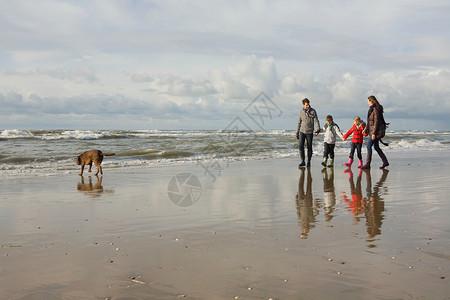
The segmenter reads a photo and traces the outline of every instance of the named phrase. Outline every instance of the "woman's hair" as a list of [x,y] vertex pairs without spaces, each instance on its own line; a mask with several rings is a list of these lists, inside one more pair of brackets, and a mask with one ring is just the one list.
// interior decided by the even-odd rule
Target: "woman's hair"
[[361,122],[361,120],[359,116],[357,116],[353,118],[353,121],[357,123],[358,124],[362,123]]
[[368,100],[373,104],[379,104],[379,103],[375,96],[372,95],[368,97]]
[[302,104],[305,105],[303,104],[308,103],[309,104],[310,103],[309,99],[305,98],[302,100]]
[[326,120],[328,121],[330,121],[328,120],[333,121],[333,117],[331,115],[327,115]]

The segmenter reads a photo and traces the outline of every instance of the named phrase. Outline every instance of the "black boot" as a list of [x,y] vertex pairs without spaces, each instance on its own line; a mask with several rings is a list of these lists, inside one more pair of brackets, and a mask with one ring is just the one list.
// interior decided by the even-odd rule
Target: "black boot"
[[304,150],[302,151],[303,150],[298,151],[300,152],[301,162],[299,165],[299,167],[304,167],[305,165],[305,154]]
[[372,157],[373,156],[368,154],[366,160],[366,164],[361,167],[361,169],[370,169],[371,161]]
[[311,154],[308,150],[308,156],[307,167],[310,167],[311,165],[312,152]]
[[388,162],[387,158],[383,152],[380,152],[379,155],[382,160],[383,164],[380,168],[380,169],[384,169],[385,167],[389,166],[389,162]]

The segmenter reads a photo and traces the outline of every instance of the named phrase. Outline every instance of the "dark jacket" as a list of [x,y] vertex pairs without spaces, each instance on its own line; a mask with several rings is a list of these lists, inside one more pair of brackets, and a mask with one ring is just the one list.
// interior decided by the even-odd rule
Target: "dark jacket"
[[370,108],[368,112],[367,123],[367,131],[369,135],[375,134],[376,139],[380,139],[384,137],[385,136],[386,124],[383,115],[383,106],[379,104],[375,104],[370,107]]

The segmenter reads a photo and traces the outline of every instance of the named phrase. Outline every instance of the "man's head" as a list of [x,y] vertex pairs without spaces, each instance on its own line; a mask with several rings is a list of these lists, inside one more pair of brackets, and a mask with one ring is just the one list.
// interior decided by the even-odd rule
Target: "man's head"
[[302,100],[303,108],[305,109],[309,109],[310,107],[310,103],[309,99],[305,98]]

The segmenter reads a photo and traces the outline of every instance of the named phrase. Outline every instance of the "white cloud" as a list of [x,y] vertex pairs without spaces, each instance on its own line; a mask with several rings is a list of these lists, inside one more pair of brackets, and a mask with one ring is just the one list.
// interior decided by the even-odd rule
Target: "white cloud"
[[[199,1],[191,2],[169,1],[124,1],[120,2],[101,0],[82,2],[47,0],[18,2],[0,1],[0,40],[9,42],[0,43],[0,102],[2,106],[0,127],[16,126],[24,114],[32,115],[37,127],[50,114],[58,121],[79,126],[79,119],[86,115],[101,115],[105,123],[115,126],[117,118],[132,114],[136,120],[153,120],[152,126],[176,124],[176,120],[187,118],[198,125],[215,118],[226,122],[263,90],[285,111],[286,122],[280,126],[289,128],[302,98],[307,97],[325,114],[332,112],[335,117],[348,118],[356,112],[362,116],[367,109],[365,100],[369,94],[376,94],[386,107],[387,113],[398,118],[427,120],[439,117],[450,126],[446,117],[450,112],[448,90],[450,66],[449,3],[443,0],[425,2],[416,0],[386,1],[295,1],[285,0],[273,2],[255,1]],[[140,121],[135,126],[145,124]]]
[[98,83],[98,79],[94,72],[90,69],[76,68],[72,68],[65,70],[61,69],[39,68],[38,69],[26,71],[6,71],[4,75],[9,75],[21,77],[28,77],[26,76],[35,77],[46,76],[51,77],[57,79],[66,80],[81,83]]

